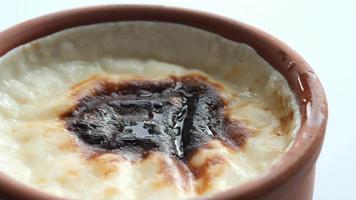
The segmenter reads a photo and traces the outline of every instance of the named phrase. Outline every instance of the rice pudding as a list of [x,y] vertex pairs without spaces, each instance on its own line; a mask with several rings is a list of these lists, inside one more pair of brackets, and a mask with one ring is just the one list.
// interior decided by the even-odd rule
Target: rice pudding
[[296,132],[300,125],[299,107],[287,81],[249,46],[227,40],[217,35],[194,28],[176,24],[138,21],[100,24],[69,29],[29,43],[13,50],[0,58],[0,161],[0,171],[29,186],[56,196],[74,199],[167,199],[187,199],[206,196],[237,186],[266,173],[277,163],[292,144]]

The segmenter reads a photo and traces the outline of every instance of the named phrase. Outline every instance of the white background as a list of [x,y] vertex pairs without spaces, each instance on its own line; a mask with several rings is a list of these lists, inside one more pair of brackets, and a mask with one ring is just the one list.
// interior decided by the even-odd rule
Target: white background
[[302,55],[314,69],[320,78],[326,91],[329,104],[329,121],[325,141],[322,152],[317,164],[317,173],[314,200],[351,200],[356,199],[356,132],[355,128],[356,120],[356,101],[356,46],[356,4],[351,1],[309,1],[305,0],[292,2],[283,0],[229,0],[181,0],[177,1],[161,0],[112,1],[98,0],[69,0],[53,1],[47,0],[25,1],[15,0],[9,1],[5,0],[0,4],[0,31],[26,20],[45,14],[69,8],[100,4],[125,3],[156,4],[182,7],[211,12],[248,23],[268,32],[285,42]]

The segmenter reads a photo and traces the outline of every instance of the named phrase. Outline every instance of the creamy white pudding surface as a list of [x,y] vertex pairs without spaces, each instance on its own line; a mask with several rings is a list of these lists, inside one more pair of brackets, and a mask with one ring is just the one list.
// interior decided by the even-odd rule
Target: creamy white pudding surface
[[227,40],[217,35],[193,28],[175,24],[138,21],[100,24],[69,29],[18,47],[0,58],[0,171],[20,182],[44,192],[57,196],[73,199],[168,199],[186,199],[209,196],[242,184],[256,177],[264,175],[280,160],[292,144],[300,122],[299,108],[287,81],[249,46]]

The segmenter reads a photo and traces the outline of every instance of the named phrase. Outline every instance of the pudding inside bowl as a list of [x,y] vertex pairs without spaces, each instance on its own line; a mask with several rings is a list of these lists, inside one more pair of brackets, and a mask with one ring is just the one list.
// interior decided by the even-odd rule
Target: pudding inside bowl
[[159,22],[134,21],[99,24],[68,29],[16,48],[0,58],[0,132],[1,136],[0,147],[1,171],[29,186],[56,196],[78,199],[167,199],[187,199],[214,194],[240,185],[269,171],[274,164],[279,161],[292,144],[301,121],[298,104],[286,80],[250,47],[244,44],[233,42],[211,33],[183,25]]

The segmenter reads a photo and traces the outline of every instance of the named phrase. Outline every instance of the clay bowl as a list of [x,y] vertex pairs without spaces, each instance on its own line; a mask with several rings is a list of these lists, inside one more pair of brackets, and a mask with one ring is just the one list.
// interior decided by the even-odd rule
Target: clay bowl
[[[25,22],[0,33],[0,56],[18,46],[34,40],[68,28],[79,26],[106,22],[139,20],[168,22],[182,24],[202,29],[222,36],[230,40],[248,44],[254,48],[259,54],[285,77],[294,91],[299,102],[302,116],[302,125],[297,135],[295,143],[280,162],[276,164],[268,174],[257,178],[239,187],[222,192],[210,198],[224,200],[232,199],[245,200],[312,200],[315,169],[315,163],[322,145],[327,119],[327,102],[322,86],[313,71],[301,56],[279,40],[264,32],[243,23],[206,13],[182,9],[162,7],[160,6],[116,5],[114,6],[100,6],[70,10],[44,16]],[[5,175],[0,173],[0,199],[58,199],[58,198],[39,192],[9,178]]]

